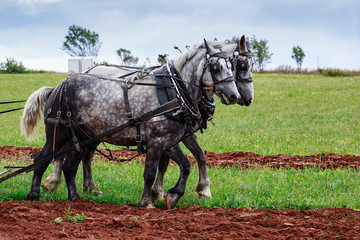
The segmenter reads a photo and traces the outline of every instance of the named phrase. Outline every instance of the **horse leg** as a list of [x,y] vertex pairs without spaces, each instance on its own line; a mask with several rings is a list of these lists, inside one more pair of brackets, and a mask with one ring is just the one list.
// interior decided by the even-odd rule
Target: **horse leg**
[[169,162],[170,159],[168,155],[164,153],[161,158],[159,162],[158,171],[156,179],[153,187],[151,191],[152,198],[159,201],[162,200],[164,200],[164,196],[163,183],[165,173],[167,170],[167,169]]
[[63,165],[63,170],[68,191],[68,199],[71,201],[75,201],[79,199],[80,199],[76,186],[75,179],[79,164],[81,160],[81,153],[80,153],[76,151],[72,151],[66,158],[66,159]]
[[144,184],[142,196],[140,206],[146,208],[154,208],[154,205],[152,204],[151,197],[151,189],[154,182],[156,176],[156,172],[158,167],[159,161],[163,153],[163,149],[159,149],[159,145],[161,145],[157,142],[152,143],[154,144],[148,143],[147,146],[146,158],[143,177],[144,181]]
[[97,196],[102,194],[102,191],[98,188],[96,187],[94,179],[92,173],[91,162],[96,148],[98,144],[98,142],[96,145],[88,148],[87,149],[84,153],[82,157],[83,167],[83,177],[84,181],[83,186],[84,191],[87,192],[92,193]]
[[37,162],[41,161],[35,168],[34,170],[31,189],[29,194],[27,195],[25,199],[34,201],[35,200],[39,200],[40,194],[40,189],[41,181],[43,174],[46,170],[52,159],[50,159],[46,161],[41,160],[52,155],[52,153],[51,144],[48,143],[47,142],[41,151],[40,154],[38,154],[34,160],[34,164],[39,163]]
[[53,172],[43,181],[43,185],[41,185],[41,186],[45,192],[51,192],[57,189],[57,188],[61,181],[62,168],[64,160],[65,159],[63,159],[55,161],[55,168]]
[[206,164],[206,159],[204,151],[202,149],[199,144],[195,135],[191,135],[193,136],[188,136],[187,138],[183,139],[183,142],[188,149],[189,149],[196,159],[198,165],[199,177],[198,185],[196,186],[195,191],[200,197],[211,198],[210,183],[210,182],[207,171]]
[[176,185],[168,191],[168,193],[165,197],[165,201],[166,207],[167,209],[171,209],[185,193],[186,183],[191,169],[190,162],[183,152],[182,151],[179,145],[178,144],[173,147],[165,151],[179,166],[180,168],[180,174],[179,179]]

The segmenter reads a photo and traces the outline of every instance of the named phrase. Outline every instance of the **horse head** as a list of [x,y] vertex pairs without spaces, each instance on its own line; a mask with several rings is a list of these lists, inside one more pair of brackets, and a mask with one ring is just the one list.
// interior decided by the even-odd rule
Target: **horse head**
[[238,101],[238,104],[248,106],[253,102],[254,96],[253,81],[252,72],[253,68],[252,51],[252,47],[248,37],[247,38],[243,35],[239,41],[238,39],[236,48],[231,57],[233,74],[234,74],[237,88],[241,96]]
[[222,103],[228,105],[237,103],[240,96],[238,91],[234,82],[235,80],[231,68],[231,64],[227,55],[226,52],[216,49],[207,43],[207,42],[204,38],[204,44],[206,51],[205,56],[203,60],[203,67],[201,77],[201,83],[208,89],[212,88],[212,89],[217,96],[220,97]]

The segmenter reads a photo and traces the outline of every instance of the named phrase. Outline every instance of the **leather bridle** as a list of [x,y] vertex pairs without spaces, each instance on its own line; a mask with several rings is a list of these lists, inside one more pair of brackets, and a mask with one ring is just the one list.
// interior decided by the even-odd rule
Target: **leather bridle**
[[[219,59],[223,58],[226,62],[226,67],[231,70],[231,63],[226,53],[224,52],[217,52],[212,54],[207,53],[204,57],[203,67],[203,71],[202,75],[200,79],[201,80],[201,84],[203,84],[202,80],[205,73],[207,67],[209,67],[210,72],[213,82],[212,87],[214,91],[217,84],[223,83],[226,82],[231,82],[236,80],[233,76],[220,80],[217,79],[215,75],[221,72],[222,70],[221,66],[219,62]],[[214,58],[215,56],[218,60],[214,63],[211,62],[211,58]]]
[[[248,72],[250,67],[250,63],[249,59],[252,57],[251,52],[239,53],[239,48],[238,46],[231,58],[232,66],[232,70],[236,69],[235,80],[238,82],[253,82],[253,78],[252,77],[244,78],[241,77],[241,73]],[[251,71],[254,63],[252,61]],[[245,61],[243,58],[240,57],[245,57]]]

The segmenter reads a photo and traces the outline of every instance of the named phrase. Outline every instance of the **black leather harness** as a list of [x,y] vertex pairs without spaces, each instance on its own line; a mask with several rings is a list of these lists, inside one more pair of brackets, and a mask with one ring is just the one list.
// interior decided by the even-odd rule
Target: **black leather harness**
[[[158,109],[162,109],[162,113],[175,120],[185,122],[189,136],[193,133],[191,122],[198,121],[201,131],[204,124],[200,121],[212,116],[215,108],[215,104],[209,104],[210,99],[203,100],[202,104],[208,108],[202,108],[204,113],[200,113],[198,106],[186,93],[187,89],[179,73],[172,64],[167,63],[167,66],[158,71],[154,72],[156,83],[137,82],[138,78],[128,78],[124,79],[114,78],[86,73],[81,73],[70,75],[60,86],[54,97],[53,106],[49,108],[45,117],[45,123],[54,124],[53,149],[53,159],[55,159],[55,146],[56,130],[60,124],[70,128],[75,149],[80,152],[80,145],[75,133],[73,123],[71,117],[72,115],[67,94],[67,85],[74,75],[84,74],[96,77],[101,79],[120,82],[123,90],[125,110],[128,122],[114,129],[132,126],[136,126],[136,141],[138,153],[140,154],[145,152],[142,142],[140,125],[143,121],[144,117],[150,119],[158,114]],[[134,85],[152,86],[156,86],[158,90],[158,96],[161,106],[151,111],[139,118],[134,118],[130,106],[128,92]],[[221,72],[219,61],[212,65],[210,61],[211,57],[224,58],[228,64],[228,59],[225,52],[219,52],[214,54],[206,54],[204,61],[204,70],[201,77],[202,80],[206,68],[210,65],[210,71],[213,81],[213,86],[221,82],[234,81],[234,78],[219,80],[216,79],[215,74]],[[61,119],[62,113],[61,109],[62,105],[62,97],[63,91],[65,96],[66,115],[67,120]],[[56,114],[56,118],[49,117],[57,97],[59,102],[59,108]],[[111,133],[105,133],[97,136],[91,139],[100,139],[99,136],[107,137]],[[170,103],[177,102],[176,106]],[[169,107],[164,109],[164,105]],[[132,72],[129,76],[133,74]]]

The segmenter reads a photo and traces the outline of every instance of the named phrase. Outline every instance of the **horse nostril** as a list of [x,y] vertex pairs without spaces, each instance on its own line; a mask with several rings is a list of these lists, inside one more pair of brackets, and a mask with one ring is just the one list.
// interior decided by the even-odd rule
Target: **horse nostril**
[[231,101],[234,102],[232,101],[237,101],[237,96],[235,95],[231,95],[230,98]]
[[251,97],[249,100],[249,103],[252,103],[253,101],[253,99]]

